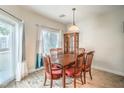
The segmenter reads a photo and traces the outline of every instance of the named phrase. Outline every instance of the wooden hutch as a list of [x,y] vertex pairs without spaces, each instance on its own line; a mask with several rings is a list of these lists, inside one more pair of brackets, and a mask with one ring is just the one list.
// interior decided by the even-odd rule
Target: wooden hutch
[[78,32],[75,32],[71,33],[65,33],[64,36],[64,53],[75,53],[79,48],[79,33]]

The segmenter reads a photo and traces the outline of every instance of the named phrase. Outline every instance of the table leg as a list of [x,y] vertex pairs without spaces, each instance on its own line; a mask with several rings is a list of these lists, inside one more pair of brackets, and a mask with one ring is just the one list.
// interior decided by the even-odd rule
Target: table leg
[[65,82],[66,84],[65,77],[66,79],[65,74],[65,68],[63,66],[63,88],[67,87],[65,86]]

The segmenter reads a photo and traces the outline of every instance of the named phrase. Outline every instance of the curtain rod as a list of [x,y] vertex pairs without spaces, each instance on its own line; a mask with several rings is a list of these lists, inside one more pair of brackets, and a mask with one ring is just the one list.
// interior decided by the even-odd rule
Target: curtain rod
[[59,29],[58,29],[46,26],[38,24],[35,25],[38,26],[39,26],[47,28],[54,30],[61,30]]
[[13,17],[22,22],[23,20],[19,18],[8,12],[1,8],[0,9],[0,10],[4,12]]

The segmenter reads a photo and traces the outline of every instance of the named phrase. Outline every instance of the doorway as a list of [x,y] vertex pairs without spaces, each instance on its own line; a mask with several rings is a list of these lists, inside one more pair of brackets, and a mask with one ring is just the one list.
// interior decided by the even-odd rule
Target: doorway
[[14,24],[9,21],[8,21],[4,19],[0,19],[0,83],[1,87],[3,85],[5,85],[11,81],[15,78],[15,68],[16,66],[14,57],[15,53],[14,51],[15,47],[15,31],[16,29]]

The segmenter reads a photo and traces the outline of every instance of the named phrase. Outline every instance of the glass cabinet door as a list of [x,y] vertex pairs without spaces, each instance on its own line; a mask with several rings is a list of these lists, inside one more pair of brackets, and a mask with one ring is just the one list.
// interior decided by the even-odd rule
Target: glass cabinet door
[[64,53],[74,53],[74,51],[78,49],[79,45],[79,33],[65,33],[64,36]]

